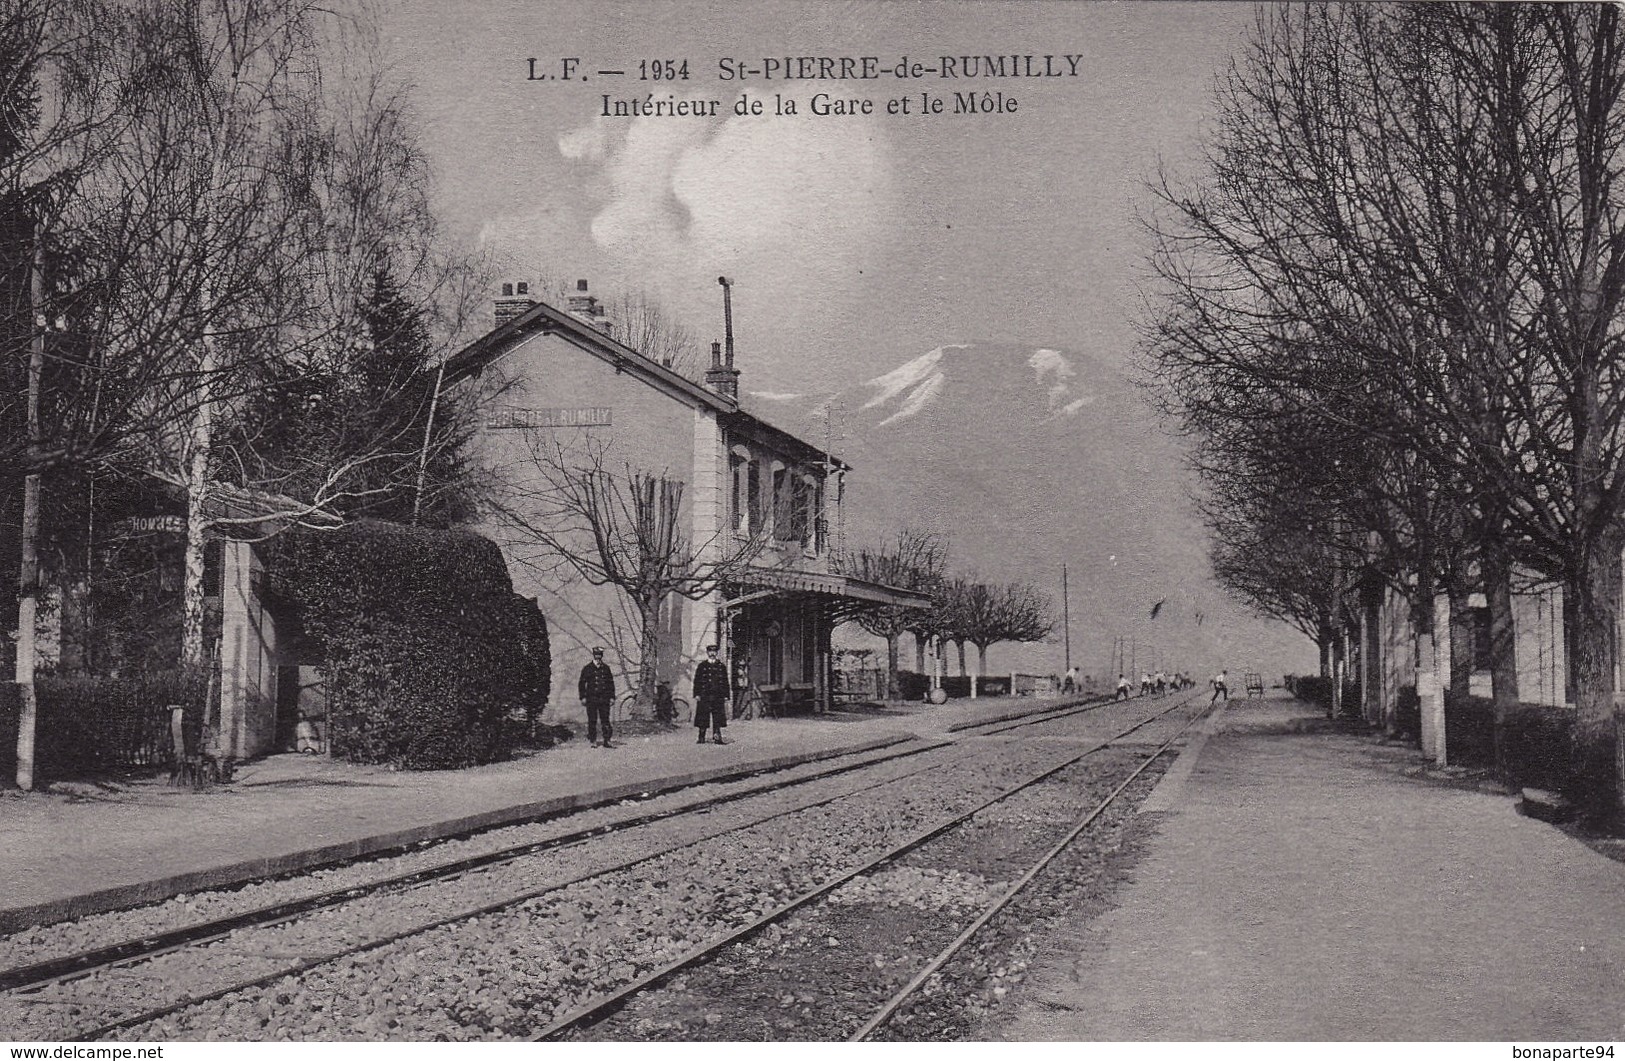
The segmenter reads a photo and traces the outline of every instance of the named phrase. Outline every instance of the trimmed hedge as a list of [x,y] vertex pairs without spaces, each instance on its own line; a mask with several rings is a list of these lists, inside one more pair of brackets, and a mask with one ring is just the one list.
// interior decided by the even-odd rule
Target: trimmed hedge
[[[1296,698],[1313,704],[1330,714],[1332,702],[1332,679],[1318,676],[1297,676],[1290,680],[1288,687]],[[1343,684],[1343,717],[1358,717],[1361,713],[1361,687],[1359,682],[1345,680]]]
[[1498,742],[1493,698],[1472,696],[1461,703],[1446,695],[1446,729],[1448,758],[1453,764],[1493,769],[1502,780],[1517,787],[1534,787],[1559,791],[1592,817],[1603,818],[1611,814],[1614,795],[1612,735],[1588,740],[1578,726],[1574,709],[1522,703],[1507,711],[1501,722]]
[[334,753],[356,762],[387,763],[410,769],[455,768],[502,759],[509,753],[513,730],[503,724],[510,710],[523,708],[532,713],[545,703],[551,675],[546,628],[535,606],[515,595],[497,545],[471,532],[434,530],[364,520],[331,532],[294,531],[279,539],[267,567],[273,586],[295,604],[306,632],[322,647],[328,703],[328,731]]
[[[206,684],[203,672],[166,670],[121,677],[40,677],[36,679],[35,779],[42,781],[92,777],[127,768],[159,766],[170,757],[169,704],[185,706],[189,740],[196,741],[200,733]],[[17,686],[9,681],[0,683],[0,773],[8,783],[15,777],[20,701]]]
[[1457,765],[1491,768],[1495,766],[1495,732],[1493,702],[1486,698],[1470,696],[1460,699],[1447,689],[1444,693],[1446,748],[1448,761]]
[[1415,685],[1405,685],[1399,687],[1396,694],[1395,715],[1395,727],[1397,735],[1412,740],[1421,740],[1421,715],[1419,694]]
[[[983,675],[976,678],[977,696],[1005,696],[1010,694],[1010,676]],[[971,676],[944,676],[941,684],[946,694],[951,698],[968,698],[971,694]]]
[[930,676],[917,672],[900,670],[897,675],[899,696],[903,701],[923,700],[929,691],[930,685]]

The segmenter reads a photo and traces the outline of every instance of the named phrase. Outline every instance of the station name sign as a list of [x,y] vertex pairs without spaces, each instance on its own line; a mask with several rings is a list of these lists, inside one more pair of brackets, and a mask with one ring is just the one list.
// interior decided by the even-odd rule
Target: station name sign
[[187,531],[187,521],[184,515],[165,515],[161,516],[129,517],[117,521],[113,526],[114,533],[128,535],[156,533],[179,534],[184,535]]
[[543,429],[612,426],[612,410],[608,407],[577,407],[573,408],[506,408],[493,411],[487,416],[487,427],[491,429]]

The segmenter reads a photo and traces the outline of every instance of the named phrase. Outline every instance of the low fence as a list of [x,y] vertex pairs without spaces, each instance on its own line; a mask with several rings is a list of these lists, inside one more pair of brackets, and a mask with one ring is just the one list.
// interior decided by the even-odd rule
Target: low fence
[[833,697],[836,702],[878,701],[885,698],[886,684],[884,668],[864,668],[860,669],[836,669],[833,673]]
[[[1014,696],[1050,698],[1060,695],[1060,681],[1053,675],[1016,673],[976,677],[976,696]],[[882,668],[838,669],[834,671],[833,694],[836,702],[856,702],[886,699],[886,671]],[[931,687],[931,676],[905,670],[898,673],[898,691],[902,700],[920,700],[926,697]],[[971,677],[963,675],[942,677],[939,684],[949,698],[967,698],[971,696]]]
[[[158,766],[171,757],[169,704],[185,705],[189,740],[195,740],[201,728],[205,688],[201,674],[167,671],[124,677],[42,677],[36,680],[35,777],[42,780],[90,777],[125,768]],[[14,683],[0,681],[0,775],[8,780],[15,774],[15,754],[20,711],[18,688]]]

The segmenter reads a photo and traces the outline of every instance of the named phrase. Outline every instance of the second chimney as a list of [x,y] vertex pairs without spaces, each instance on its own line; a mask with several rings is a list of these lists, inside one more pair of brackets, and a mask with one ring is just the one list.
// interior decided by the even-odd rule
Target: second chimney
[[515,283],[502,283],[501,294],[494,302],[495,327],[500,327],[522,315],[536,305],[535,301],[529,297],[528,283],[523,281]]
[[717,392],[737,402],[739,370],[723,363],[722,344],[718,342],[712,342],[712,356],[711,365],[705,376],[706,385]]
[[575,291],[568,296],[567,307],[569,313],[590,326],[607,334],[612,334],[610,322],[604,308],[597,298],[589,292],[589,282],[585,279],[577,279]]

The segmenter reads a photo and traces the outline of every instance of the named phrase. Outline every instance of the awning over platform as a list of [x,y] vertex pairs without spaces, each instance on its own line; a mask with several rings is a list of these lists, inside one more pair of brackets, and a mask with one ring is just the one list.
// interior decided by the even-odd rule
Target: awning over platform
[[724,607],[736,607],[752,600],[787,592],[796,592],[818,596],[831,612],[831,618],[839,621],[884,607],[895,607],[924,610],[932,605],[927,594],[867,581],[850,576],[780,568],[767,568],[751,566],[738,573],[723,590],[727,598]]

